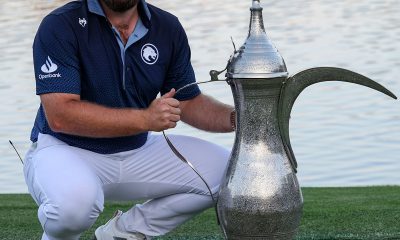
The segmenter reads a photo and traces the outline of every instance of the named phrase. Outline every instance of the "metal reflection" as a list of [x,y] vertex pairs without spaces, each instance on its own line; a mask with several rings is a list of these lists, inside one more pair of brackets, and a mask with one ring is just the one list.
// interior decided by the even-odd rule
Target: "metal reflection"
[[228,168],[220,190],[217,207],[222,229],[226,239],[238,240],[253,239],[265,239],[284,240],[293,239],[296,234],[302,215],[303,199],[300,187],[296,176],[297,168],[297,163],[290,144],[289,133],[289,118],[292,107],[298,95],[307,87],[318,82],[329,81],[344,81],[366,86],[381,92],[391,97],[396,98],[394,94],[379,84],[364,76],[344,69],[327,67],[308,69],[289,78],[285,62],[265,32],[260,1],[252,0],[249,34],[244,44],[230,59],[227,68],[227,80],[231,87],[235,102],[237,129],[235,140]]

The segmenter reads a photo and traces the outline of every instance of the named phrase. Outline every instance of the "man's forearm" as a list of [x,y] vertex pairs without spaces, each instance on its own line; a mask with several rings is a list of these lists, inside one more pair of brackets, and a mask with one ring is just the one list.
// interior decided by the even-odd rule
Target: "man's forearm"
[[[129,109],[114,109],[83,101],[70,101],[64,104],[62,111],[53,112],[52,118],[47,117],[50,125],[53,131],[60,132],[67,134],[98,138],[106,138],[126,136],[134,135],[143,132],[147,131],[146,122],[143,112],[143,110]],[[46,117],[48,114],[46,111]]]
[[41,101],[45,111],[46,117],[51,129],[56,132],[87,137],[100,138],[107,138],[129,136],[135,135],[147,131],[159,131],[175,127],[180,118],[179,100],[173,99],[174,89],[161,97],[154,100],[147,109],[142,110],[126,108],[111,108],[80,100],[80,96],[74,94],[52,93],[40,95]]
[[233,107],[222,103],[208,96],[201,94],[193,99],[186,101],[181,102],[182,115],[181,116],[182,120],[190,125],[203,130],[213,132],[229,132],[233,131],[231,120],[231,113],[234,109]]

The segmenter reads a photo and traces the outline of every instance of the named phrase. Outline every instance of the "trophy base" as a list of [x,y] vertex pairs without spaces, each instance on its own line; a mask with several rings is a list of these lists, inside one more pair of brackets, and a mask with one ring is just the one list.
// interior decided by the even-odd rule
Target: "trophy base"
[[296,235],[297,231],[293,231],[295,232],[285,233],[278,233],[271,235],[254,236],[236,235],[228,235],[227,240],[293,240]]

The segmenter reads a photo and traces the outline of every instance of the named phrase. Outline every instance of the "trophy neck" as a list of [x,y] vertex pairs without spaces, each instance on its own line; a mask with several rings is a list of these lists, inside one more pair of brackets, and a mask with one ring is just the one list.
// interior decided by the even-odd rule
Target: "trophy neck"
[[270,145],[272,151],[281,152],[282,150],[282,142],[279,130],[279,124],[277,118],[279,98],[282,84],[285,78],[276,78],[267,80],[263,79],[252,79],[252,81],[248,81],[247,79],[236,79],[232,85],[232,89],[235,105],[237,117],[237,128],[236,137],[239,138],[242,143],[254,144],[254,142],[264,142],[268,139],[267,144]]

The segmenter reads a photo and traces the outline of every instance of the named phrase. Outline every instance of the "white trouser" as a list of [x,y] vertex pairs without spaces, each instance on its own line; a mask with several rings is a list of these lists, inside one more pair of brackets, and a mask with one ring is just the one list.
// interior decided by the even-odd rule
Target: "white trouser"
[[[212,206],[212,201],[209,193],[205,185],[191,169],[174,155],[161,135],[150,135],[145,145],[135,150],[113,154],[100,154],[70,146],[59,140],[49,135],[40,134],[37,142],[32,145],[25,158],[24,173],[28,188],[33,198],[39,206],[38,213],[39,220],[44,230],[43,239],[55,240],[60,239],[67,240],[78,239],[83,232],[91,227],[103,209],[104,199],[123,200],[152,199],[143,204],[139,204],[123,214],[119,223],[124,230],[131,232],[139,232],[151,236],[162,235],[170,231],[196,214]],[[186,136],[170,136],[171,141],[177,148],[197,169],[207,181],[214,194],[218,193],[219,186],[225,171],[229,154],[227,150],[212,143]]]

